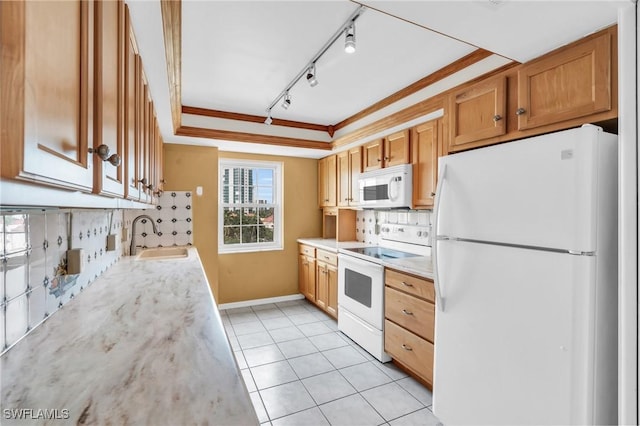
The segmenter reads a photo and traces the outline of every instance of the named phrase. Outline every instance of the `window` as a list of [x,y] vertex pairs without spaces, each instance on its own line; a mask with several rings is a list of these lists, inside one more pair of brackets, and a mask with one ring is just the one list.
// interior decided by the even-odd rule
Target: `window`
[[227,159],[220,159],[219,194],[220,198],[219,209],[219,253],[241,252],[282,249],[283,232],[282,209],[282,163],[276,162],[248,161]]

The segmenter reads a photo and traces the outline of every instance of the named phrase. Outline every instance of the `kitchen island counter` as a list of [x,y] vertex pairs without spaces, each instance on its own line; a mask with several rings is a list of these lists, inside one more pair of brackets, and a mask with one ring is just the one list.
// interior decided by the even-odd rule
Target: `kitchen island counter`
[[[194,424],[257,425],[258,421],[235,359],[195,248],[190,248],[186,258],[166,260],[136,260],[132,257],[124,257],[75,298],[0,357],[3,424],[10,424],[12,416],[8,410],[34,418],[45,409],[56,415],[55,424],[144,424],[165,425]],[[51,423],[45,418],[38,418],[36,424]]]

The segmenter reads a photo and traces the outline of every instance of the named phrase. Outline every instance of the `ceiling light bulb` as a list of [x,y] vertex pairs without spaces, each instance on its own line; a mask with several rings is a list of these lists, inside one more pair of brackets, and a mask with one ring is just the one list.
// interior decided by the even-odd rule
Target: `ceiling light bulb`
[[291,104],[291,98],[288,92],[285,95],[283,102],[281,106],[285,109],[288,109]]
[[353,23],[346,29],[345,30],[345,52],[348,53],[354,53],[356,49],[355,28],[354,24]]
[[264,122],[265,124],[270,125],[271,125],[273,120],[272,121],[271,112],[269,109],[268,115]]
[[315,87],[318,83],[316,76],[315,64],[313,64],[308,70],[306,76],[307,80],[311,87]]

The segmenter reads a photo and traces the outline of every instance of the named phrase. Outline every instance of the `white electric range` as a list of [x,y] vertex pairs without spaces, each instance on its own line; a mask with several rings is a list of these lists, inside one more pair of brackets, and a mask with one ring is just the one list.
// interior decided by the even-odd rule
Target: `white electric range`
[[357,248],[338,249],[338,303],[339,307],[338,328],[372,355],[383,363],[392,360],[384,351],[384,264],[386,260],[431,255],[429,226],[389,224],[380,224],[380,245]]

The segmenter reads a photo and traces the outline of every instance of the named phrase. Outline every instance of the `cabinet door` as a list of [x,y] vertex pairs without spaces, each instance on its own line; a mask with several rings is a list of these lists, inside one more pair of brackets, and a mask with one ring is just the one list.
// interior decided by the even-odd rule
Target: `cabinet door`
[[[111,1],[104,1],[100,0],[95,3],[95,27],[96,31],[95,42],[95,86],[94,149],[103,144],[108,146],[110,155],[117,154],[123,160],[124,154],[123,119],[124,59],[123,55],[124,27],[124,5],[121,0]],[[122,197],[124,193],[124,167],[112,165],[109,161],[104,161],[98,156],[94,154],[93,159],[95,171],[94,180],[94,192],[109,195]]]
[[609,31],[575,46],[547,56],[524,66],[518,71],[518,130],[527,129],[610,110],[612,105],[611,78],[611,50],[612,38]]
[[316,264],[316,272],[317,270],[316,279],[316,303],[322,310],[327,310],[328,298],[328,281],[327,264],[323,262],[317,261]]
[[413,174],[413,203],[415,207],[433,207],[437,180],[437,170],[439,131],[439,120],[433,120],[417,126],[412,129],[412,152]]
[[383,167],[389,167],[402,164],[408,164],[410,160],[410,133],[408,129],[390,135],[385,138],[384,145],[384,158]]
[[350,175],[349,182],[350,186],[349,191],[349,206],[358,206],[360,203],[360,199],[359,184],[358,180],[362,171],[362,156],[361,147],[356,147],[348,150],[349,160],[349,169]]
[[93,145],[92,125],[93,55],[93,1],[1,1],[0,6],[0,42],[2,46],[1,75],[0,125],[2,138],[2,177],[19,178],[71,189],[90,192],[93,188],[93,169],[87,149]]
[[331,265],[327,265],[327,289],[328,293],[326,310],[329,314],[335,318],[337,318],[338,312],[338,271],[336,266]]
[[477,84],[453,93],[450,97],[449,107],[451,119],[450,147],[457,147],[464,144],[505,134],[506,130],[505,114],[506,110],[506,77],[500,76]]
[[318,181],[319,187],[318,191],[319,197],[319,207],[335,207],[337,204],[337,190],[336,186],[337,182],[337,177],[336,154],[319,160],[318,163]]
[[350,206],[351,176],[349,162],[350,159],[348,151],[344,151],[336,155],[337,163],[337,205],[341,207]]
[[382,168],[383,164],[384,149],[383,151],[384,139],[376,139],[376,140],[366,143],[362,145],[362,167],[363,171],[367,171],[376,170]]
[[140,172],[138,159],[141,154],[139,137],[136,131],[137,127],[138,113],[138,96],[140,76],[140,68],[138,64],[138,50],[130,20],[128,9],[129,8],[125,7],[126,47],[125,57],[124,122],[124,131],[125,153],[124,165],[125,179],[125,194],[128,199],[139,200],[140,196],[140,185],[139,180]]
[[311,301],[315,301],[315,259],[307,256],[300,254],[298,258],[299,272],[299,290],[305,297]]

